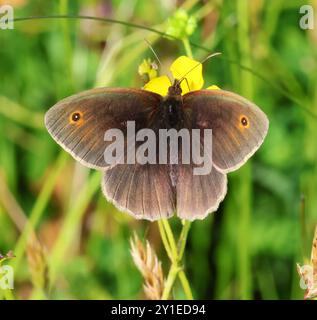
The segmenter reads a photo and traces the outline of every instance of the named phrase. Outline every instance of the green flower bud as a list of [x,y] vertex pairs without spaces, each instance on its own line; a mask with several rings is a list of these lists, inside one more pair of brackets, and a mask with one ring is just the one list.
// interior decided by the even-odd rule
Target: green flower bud
[[178,9],[171,18],[168,19],[168,24],[166,32],[169,35],[173,36],[177,38],[184,39],[188,37],[194,32],[197,25],[197,22],[195,17],[191,15],[187,15],[189,14],[183,9]]

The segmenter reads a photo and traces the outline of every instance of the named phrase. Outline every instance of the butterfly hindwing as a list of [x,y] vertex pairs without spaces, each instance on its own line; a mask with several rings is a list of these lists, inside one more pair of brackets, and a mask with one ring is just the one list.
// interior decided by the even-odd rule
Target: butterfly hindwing
[[176,203],[175,200],[175,189],[172,185],[169,173],[169,165],[151,164],[146,164],[142,165],[138,164],[124,164],[118,165],[105,171],[102,183],[102,189],[107,199],[112,202],[121,210],[129,213],[136,218],[140,219],[155,220],[162,218],[167,218],[171,216],[175,210]]
[[190,220],[203,219],[210,213],[216,211],[220,203],[225,197],[227,190],[227,179],[226,175],[219,172],[214,168],[212,168],[210,174],[200,175],[195,175],[193,171],[195,166],[191,164],[180,164],[178,167],[178,174],[176,190],[177,190],[177,215],[182,219]]

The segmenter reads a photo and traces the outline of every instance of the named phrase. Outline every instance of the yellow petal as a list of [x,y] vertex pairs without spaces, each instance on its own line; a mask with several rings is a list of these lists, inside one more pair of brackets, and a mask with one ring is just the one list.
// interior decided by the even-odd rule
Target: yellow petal
[[[171,71],[175,79],[181,79],[184,75],[185,79],[182,81],[181,85],[182,91],[182,95],[190,91],[199,90],[203,87],[204,81],[202,74],[202,66],[199,62],[189,58],[185,56],[181,56],[174,61],[170,68]],[[189,73],[185,76],[188,71]]]
[[142,63],[140,64],[138,68],[138,72],[141,76],[143,75],[147,75],[150,80],[156,77],[157,77],[157,66],[149,59],[144,59]]
[[220,90],[220,89],[217,85],[213,85],[206,88],[208,90]]
[[146,83],[143,88],[143,89],[149,91],[160,94],[162,96],[166,96],[168,91],[168,89],[171,85],[171,83],[168,77],[166,76],[162,76],[151,79],[148,83]]

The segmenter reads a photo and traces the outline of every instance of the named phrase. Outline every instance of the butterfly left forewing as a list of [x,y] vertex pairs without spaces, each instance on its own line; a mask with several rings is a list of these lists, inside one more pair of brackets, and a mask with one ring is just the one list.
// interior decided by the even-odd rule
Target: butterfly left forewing
[[[45,116],[45,125],[50,134],[58,144],[59,144],[77,160],[81,163],[89,167],[100,169],[104,169],[108,167],[103,155],[106,148],[111,142],[104,139],[106,131],[110,129],[118,129],[125,133],[128,121],[134,121],[137,130],[144,127],[150,122],[153,115],[159,107],[161,102],[161,97],[157,94],[139,89],[101,88],[97,88],[74,95],[62,100],[49,109]],[[127,144],[127,137],[125,137],[125,144]]]

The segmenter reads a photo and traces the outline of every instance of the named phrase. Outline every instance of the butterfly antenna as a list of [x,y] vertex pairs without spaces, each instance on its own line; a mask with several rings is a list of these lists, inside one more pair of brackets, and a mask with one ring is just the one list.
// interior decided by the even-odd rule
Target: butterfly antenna
[[221,52],[217,52],[209,55],[196,65],[193,67],[182,76],[181,79],[178,80],[179,83],[181,83],[189,73],[195,69],[195,68],[204,63],[211,58],[216,56],[221,55]]
[[[147,39],[144,39],[144,40],[147,44],[150,49],[157,60],[161,68],[163,68],[162,64],[159,58],[158,57],[158,56],[152,46]],[[173,81],[170,75],[171,74],[167,74],[168,77],[171,83],[173,83]]]
[[155,57],[157,60],[160,66],[162,67],[162,64],[159,58],[158,57],[158,56],[154,50],[152,46],[147,39],[144,39],[144,40],[147,44]]

